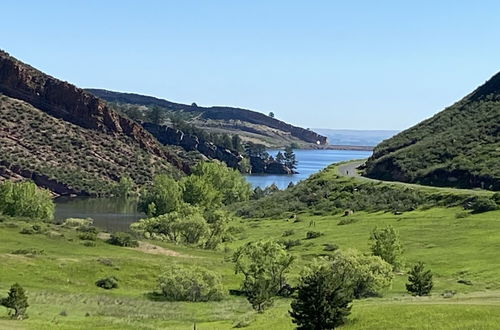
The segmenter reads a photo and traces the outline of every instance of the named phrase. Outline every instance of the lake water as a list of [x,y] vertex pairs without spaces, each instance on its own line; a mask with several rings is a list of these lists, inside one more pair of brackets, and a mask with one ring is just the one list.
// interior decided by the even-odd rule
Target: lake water
[[[137,212],[137,201],[133,199],[109,198],[60,198],[56,199],[56,206],[55,217],[56,221],[62,221],[67,218],[90,218],[94,219],[94,225],[100,228],[111,232],[122,231],[127,231],[130,224],[144,217],[144,214]],[[300,174],[288,175],[250,175],[246,176],[247,180],[255,187],[259,186],[263,188],[274,183],[281,189],[286,188],[290,182],[295,183],[308,177],[312,174],[319,171],[332,163],[348,160],[366,158],[370,156],[372,152],[361,151],[339,150],[296,150],[295,152],[298,163],[297,170]],[[278,151],[273,150],[268,152],[274,157]]]
[[[309,177],[310,175],[319,171],[333,163],[350,160],[368,158],[373,153],[370,151],[336,150],[294,150],[298,163],[297,170],[298,174],[288,175],[271,175],[263,174],[247,175],[246,177],[253,187],[259,187],[264,188],[274,183],[281,189],[286,188],[290,182],[296,183]],[[274,157],[277,154],[278,150],[272,150],[267,152]]]

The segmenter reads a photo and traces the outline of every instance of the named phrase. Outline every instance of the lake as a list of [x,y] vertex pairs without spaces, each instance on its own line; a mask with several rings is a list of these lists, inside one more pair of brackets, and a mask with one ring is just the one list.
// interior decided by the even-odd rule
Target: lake
[[[274,183],[281,189],[286,188],[290,182],[296,183],[309,177],[310,175],[319,171],[333,163],[350,160],[368,158],[373,153],[370,151],[341,150],[295,150],[294,152],[298,161],[298,165],[296,170],[299,174],[287,175],[273,175],[263,174],[247,175],[246,177],[253,187],[259,187],[264,188]],[[267,152],[274,157],[277,154],[278,150],[271,150]]]
[[[133,199],[111,198],[58,198],[55,200],[56,206],[55,217],[56,221],[62,221],[67,218],[90,218],[94,219],[94,225],[100,228],[111,232],[122,231],[127,231],[130,224],[145,216],[137,210],[137,201]],[[319,171],[332,163],[348,160],[366,158],[370,156],[372,152],[362,151],[340,150],[296,150],[295,152],[298,164],[297,170],[300,174],[288,175],[247,175],[246,178],[254,187],[258,186],[263,188],[274,183],[281,189],[286,188],[290,182],[296,183],[301,180],[305,179],[314,173]],[[272,150],[268,152],[275,157],[278,150]]]

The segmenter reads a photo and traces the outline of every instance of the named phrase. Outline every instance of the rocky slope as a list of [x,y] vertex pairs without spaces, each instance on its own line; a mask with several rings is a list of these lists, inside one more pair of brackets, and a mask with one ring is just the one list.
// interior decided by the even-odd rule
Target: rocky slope
[[201,107],[194,104],[188,105],[171,102],[153,97],[135,94],[114,92],[105,90],[95,89],[86,89],[91,93],[110,102],[122,104],[129,104],[147,107],[155,106],[160,107],[168,111],[187,113],[194,125],[212,132],[234,134],[238,134],[245,140],[263,144],[272,147],[281,147],[289,144],[293,142],[305,145],[308,144],[314,144],[325,145],[327,142],[327,138],[312,131],[291,125],[270,116],[251,110],[229,107]]
[[105,102],[77,87],[49,76],[17,60],[0,50],[0,94],[0,152],[0,176],[6,178],[27,177],[59,194],[97,194],[109,192],[110,187],[123,175],[131,176],[138,184],[146,183],[156,171],[176,173],[180,170],[189,171],[188,163],[177,155],[177,151],[168,149],[163,146],[140,125],[116,113]]
[[461,100],[443,111],[411,128],[404,131],[378,145],[374,150],[373,156],[368,160],[365,171],[367,176],[378,179],[420,183],[430,185],[466,188],[481,188],[500,191],[500,72],[483,85]]

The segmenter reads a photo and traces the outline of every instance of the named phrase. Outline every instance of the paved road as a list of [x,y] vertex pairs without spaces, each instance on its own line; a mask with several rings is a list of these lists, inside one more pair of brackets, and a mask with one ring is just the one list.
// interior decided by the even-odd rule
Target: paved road
[[357,167],[358,167],[366,162],[366,160],[360,160],[358,161],[353,161],[348,163],[342,164],[338,166],[338,171],[341,176],[355,177],[359,177],[361,176],[357,169]]

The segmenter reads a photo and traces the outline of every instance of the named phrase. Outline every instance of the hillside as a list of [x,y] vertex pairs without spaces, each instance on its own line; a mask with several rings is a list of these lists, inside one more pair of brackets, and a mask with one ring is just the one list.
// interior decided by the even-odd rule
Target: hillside
[[354,146],[369,146],[373,147],[375,146],[384,140],[389,138],[398,133],[400,131],[392,130],[359,130],[339,129],[335,129],[313,128],[314,131],[327,137],[329,145]]
[[366,164],[366,176],[373,178],[425,184],[439,186],[446,186],[462,188],[481,188],[500,191],[500,72],[484,84],[458,102],[430,118],[412,127],[381,143],[375,148],[372,156]]
[[199,128],[212,133],[224,133],[232,135],[237,134],[245,141],[263,144],[269,147],[282,147],[294,143],[304,146],[319,144],[323,145],[327,143],[325,137],[310,130],[288,124],[280,120],[258,112],[244,109],[229,107],[202,107],[195,104],[190,105],[175,103],[153,97],[135,94],[114,92],[100,89],[86,89],[91,93],[118,106],[136,106],[136,110],[143,111],[156,106],[170,112],[180,114],[190,123]]
[[123,176],[131,176],[139,185],[148,182],[156,172],[178,173],[182,170],[188,171],[186,160],[180,157],[178,151],[164,147],[152,136],[138,124],[120,115],[107,106],[105,102],[71,84],[53,78],[15,59],[4,52],[0,51],[0,132],[0,180],[28,178],[60,195],[76,194],[81,195],[94,195],[108,193],[114,184]]

